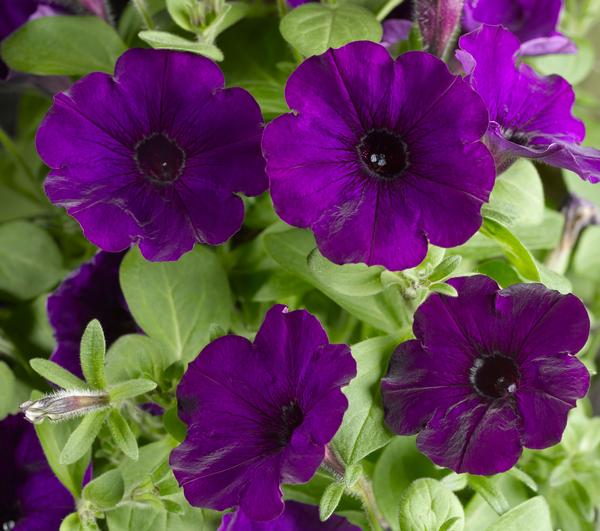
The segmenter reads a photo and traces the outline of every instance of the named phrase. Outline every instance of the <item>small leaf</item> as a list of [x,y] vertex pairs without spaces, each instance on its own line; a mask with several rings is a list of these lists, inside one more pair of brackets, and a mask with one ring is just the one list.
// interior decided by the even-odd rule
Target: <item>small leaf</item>
[[444,283],[438,282],[439,283],[434,283],[428,286],[428,289],[433,292],[452,297],[458,297],[458,292],[452,285]]
[[538,492],[538,486],[534,479],[522,470],[516,467],[514,467],[507,472],[507,473],[524,484],[530,489],[534,492]]
[[89,450],[97,436],[103,424],[109,413],[107,410],[92,413],[84,417],[75,430],[70,436],[60,455],[60,463],[66,465],[74,463],[82,457]]
[[141,31],[138,35],[140,39],[149,44],[156,49],[167,49],[183,51],[195,53],[207,57],[216,61],[222,61],[224,57],[222,52],[215,46],[211,44],[195,41],[191,41],[182,37],[167,32],[154,30]]
[[487,531],[552,531],[553,527],[547,502],[542,496],[537,496],[524,502],[507,512],[499,519],[487,528]]
[[83,490],[83,498],[88,501],[92,502],[97,508],[104,510],[113,508],[120,502],[124,494],[124,482],[120,470],[116,469],[112,469],[104,473],[87,484]]
[[495,241],[502,247],[507,258],[525,279],[540,282],[540,275],[534,259],[529,252],[514,234],[513,234],[505,227],[496,221],[485,217],[480,231],[482,234]]
[[454,256],[449,256],[444,258],[428,277],[428,281],[434,282],[443,280],[450,276],[454,271],[460,265],[462,258],[456,255]]
[[335,511],[344,493],[344,484],[339,482],[332,482],[325,490],[319,504],[319,511],[320,521],[327,521]]
[[[81,76],[97,70],[112,73],[116,60],[126,49],[125,45],[112,27],[98,17],[86,16],[49,16],[31,20],[21,27],[2,42],[1,49],[2,58],[14,70],[40,75],[66,75]],[[40,266],[45,264],[41,261]]]
[[344,481],[347,487],[350,488],[356,484],[363,472],[363,468],[358,462],[357,464],[351,465],[347,467],[345,473],[344,477]]
[[176,406],[170,407],[172,408],[167,409],[163,416],[163,423],[166,431],[177,441],[181,443],[185,439],[187,432],[187,427],[180,419],[178,415],[178,411]]
[[92,387],[98,389],[105,389],[107,385],[104,372],[105,352],[106,345],[103,330],[98,320],[94,319],[87,326],[81,339],[80,356],[81,368],[88,384]]
[[126,421],[120,413],[116,410],[112,410],[108,419],[108,426],[114,441],[121,450],[129,457],[135,461],[138,459],[139,452],[136,439],[131,429]]
[[29,362],[34,371],[35,371],[47,380],[65,389],[85,389],[89,387],[85,382],[59,365],[49,360],[41,358],[34,358]]
[[75,512],[68,515],[61,523],[59,531],[82,531],[82,527],[78,512]]
[[510,507],[508,500],[497,486],[496,481],[491,477],[468,475],[468,482],[470,487],[476,492],[481,495],[497,514],[501,515],[507,511]]
[[503,288],[504,288],[517,283],[521,283],[523,280],[511,265],[505,261],[501,260],[489,260],[478,265],[477,271],[492,278]]
[[116,402],[141,395],[151,391],[156,388],[157,384],[151,380],[145,379],[135,379],[129,380],[111,386],[108,391],[112,402]]
[[400,500],[400,528],[404,530],[417,531],[438,531],[442,529],[449,531],[462,531],[464,527],[464,512],[461,504],[457,497],[450,490],[437,480],[426,478],[422,478],[413,482],[403,494]]
[[452,472],[445,476],[439,481],[451,490],[454,491],[458,491],[462,490],[466,488],[468,484],[467,478],[465,474],[459,474]]
[[330,48],[338,48],[350,42],[360,40],[379,42],[382,36],[382,27],[373,14],[362,7],[349,3],[330,4],[306,3],[292,10],[281,21],[280,29],[284,39],[304,56],[318,55]]
[[192,32],[197,29],[195,25],[192,24],[192,15],[199,5],[197,0],[166,0],[166,7],[170,16],[177,25],[183,29]]

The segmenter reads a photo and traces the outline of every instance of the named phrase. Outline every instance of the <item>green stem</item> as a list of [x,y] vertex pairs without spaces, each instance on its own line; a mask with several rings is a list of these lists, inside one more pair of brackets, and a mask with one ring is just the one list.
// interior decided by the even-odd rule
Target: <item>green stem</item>
[[150,30],[154,30],[154,22],[149,12],[148,7],[145,0],[132,0],[133,5],[137,11],[141,18],[145,29]]
[[377,13],[376,17],[379,22],[383,21],[388,14],[395,8],[403,3],[404,0],[388,0],[380,9]]
[[372,531],[383,531],[384,527],[381,525],[385,521],[377,506],[370,481],[365,476],[361,476],[353,488],[356,493],[360,498],[370,527]]

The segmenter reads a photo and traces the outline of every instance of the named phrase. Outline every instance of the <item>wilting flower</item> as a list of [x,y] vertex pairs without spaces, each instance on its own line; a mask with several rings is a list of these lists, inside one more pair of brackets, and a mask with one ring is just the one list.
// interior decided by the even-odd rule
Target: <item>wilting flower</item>
[[189,366],[177,390],[180,418],[189,426],[186,440],[171,453],[170,464],[191,505],[221,510],[238,505],[250,519],[262,521],[274,519],[284,511],[280,483],[302,483],[309,480],[323,460],[325,446],[338,430],[348,403],[340,388],[348,383],[357,371],[348,346],[330,344],[319,320],[304,310],[288,312],[284,306],[278,305],[269,310],[253,344],[240,336],[224,336],[210,343]]
[[521,54],[526,55],[540,55],[556,53],[576,53],[576,47],[572,41],[560,33],[556,31],[562,7],[562,0],[466,0],[464,8],[463,25],[467,31],[475,30],[483,24],[496,25],[503,25],[515,34],[521,42]]
[[413,329],[416,339],[401,344],[393,354],[387,376],[381,381],[386,423],[394,432],[404,435],[418,433],[417,447],[435,463],[460,473],[493,474],[509,470],[517,461],[524,447],[542,449],[558,443],[566,424],[568,412],[587,391],[589,384],[588,370],[574,355],[585,345],[589,332],[589,319],[584,305],[573,295],[562,295],[539,284],[517,284],[501,290],[492,279],[480,275],[453,279],[449,282],[458,292],[458,298],[434,294],[416,311]]
[[136,325],[128,309],[119,284],[119,269],[124,253],[109,253],[100,251],[90,262],[84,264],[63,281],[54,293],[48,297],[47,310],[49,321],[53,329],[57,344],[51,359],[71,372],[82,377],[79,356],[80,341],[86,326],[93,319],[98,319],[102,325],[108,347],[121,336],[138,330]]
[[492,158],[480,139],[487,127],[488,117],[481,100],[460,77],[452,75],[441,60],[425,52],[408,52],[394,61],[383,46],[368,42],[355,42],[304,61],[287,81],[286,100],[294,112],[275,119],[265,130],[263,146],[275,209],[283,220],[293,225],[312,228],[322,254],[335,263],[362,262],[398,270],[414,266],[421,262],[427,251],[427,241],[443,247],[452,247],[464,242],[477,231],[481,223],[480,207],[488,198],[495,176]]
[[0,484],[0,528],[4,530],[27,531],[38,531],[57,530],[65,516],[76,510],[73,497],[54,475],[47,462],[33,427],[20,416],[10,416],[0,422],[0,468],[2,472],[2,480]]
[[441,2],[438,0],[417,0],[415,3],[415,18],[419,26],[426,51],[443,58],[447,53],[450,46],[454,41],[463,11],[464,0],[445,0]]
[[108,392],[88,389],[74,389],[72,390],[62,390],[56,391],[37,400],[30,400],[20,405],[20,409],[28,420],[33,423],[40,423],[47,419],[55,422],[62,421],[86,415],[88,413],[110,407],[110,400]]
[[528,65],[519,61],[519,42],[515,36],[501,26],[485,26],[462,37],[459,42],[460,48],[457,55],[467,73],[472,86],[484,100],[489,110],[490,122],[486,141],[495,157],[499,169],[503,169],[518,157],[527,157],[575,172],[582,178],[594,182],[600,181],[600,151],[580,145],[585,136],[585,125],[571,114],[575,96],[573,89],[565,79],[556,75],[544,77],[539,75]]
[[325,522],[320,522],[318,507],[294,501],[285,501],[285,511],[276,519],[268,522],[258,522],[250,520],[240,509],[233,513],[225,514],[218,531],[360,531],[360,528],[351,524],[344,518],[334,514]]
[[45,184],[47,196],[79,221],[87,238],[105,251],[121,251],[138,241],[143,255],[149,260],[176,260],[197,242],[219,244],[231,237],[242,226],[244,203],[236,193],[258,195],[268,187],[260,147],[262,117],[258,105],[248,92],[238,88],[223,89],[224,75],[212,61],[194,54],[164,50],[132,49],[121,56],[116,65],[114,78],[104,73],[92,73],[73,85],[68,92],[58,94],[37,135],[37,150],[51,170]]

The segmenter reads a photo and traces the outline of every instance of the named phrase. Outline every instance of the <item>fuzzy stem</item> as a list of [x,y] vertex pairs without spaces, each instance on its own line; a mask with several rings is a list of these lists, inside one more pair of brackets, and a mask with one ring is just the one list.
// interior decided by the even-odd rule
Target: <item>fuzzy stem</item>
[[371,529],[373,531],[382,531],[388,528],[386,523],[377,506],[372,487],[370,482],[363,474],[359,479],[355,485],[354,488],[360,498]]

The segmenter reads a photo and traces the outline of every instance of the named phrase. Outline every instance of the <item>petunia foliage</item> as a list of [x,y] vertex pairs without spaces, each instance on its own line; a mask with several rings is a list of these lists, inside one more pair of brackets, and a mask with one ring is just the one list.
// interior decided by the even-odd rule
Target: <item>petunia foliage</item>
[[600,525],[600,384],[596,373],[600,339],[600,78],[597,71],[599,2],[581,0],[0,0],[0,528],[5,531],[591,531]]

